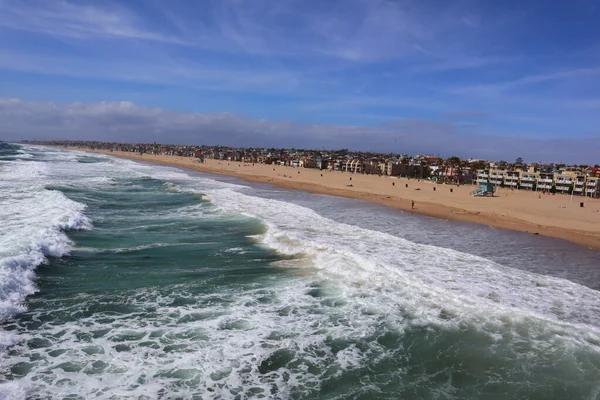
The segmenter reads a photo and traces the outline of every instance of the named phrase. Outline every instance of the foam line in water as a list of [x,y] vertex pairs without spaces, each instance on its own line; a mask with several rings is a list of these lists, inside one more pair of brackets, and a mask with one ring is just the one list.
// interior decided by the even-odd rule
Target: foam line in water
[[553,324],[562,333],[576,327],[573,339],[587,343],[598,343],[600,323],[598,309],[600,296],[598,292],[566,280],[505,267],[484,258],[444,248],[413,243],[392,235],[332,221],[307,208],[280,201],[255,197],[230,189],[209,191],[216,203],[229,212],[242,212],[252,214],[265,221],[269,228],[262,240],[265,245],[286,255],[311,254],[322,276],[345,284],[347,292],[357,296],[369,296],[395,305],[420,323],[449,323],[448,315],[461,316],[454,321],[467,319],[485,324],[492,320],[499,321],[506,317],[542,320]]
[[[76,251],[95,253],[124,253],[140,251],[150,249],[169,247],[194,246],[199,245],[196,243],[174,242],[176,243],[153,243],[129,247],[115,248],[99,248],[77,247],[71,248]],[[209,242],[203,242],[203,244],[212,244]]]
[[[206,194],[220,211],[218,218],[262,220],[265,230],[251,236],[263,247],[286,256],[285,260],[272,264],[285,268],[251,282],[206,287],[189,279],[186,283],[124,291],[113,295],[79,294],[74,302],[66,303],[49,297],[41,309],[30,313],[32,320],[63,321],[43,324],[38,330],[20,329],[20,341],[10,349],[19,359],[11,373],[24,375],[17,384],[11,382],[0,385],[0,397],[5,393],[26,398],[62,398],[76,393],[84,398],[129,397],[270,398],[345,397],[319,393],[324,382],[332,389],[343,375],[361,383],[359,390],[374,397],[379,377],[413,385],[408,368],[388,368],[399,365],[426,371],[418,377],[423,388],[445,374],[436,369],[429,373],[425,359],[419,359],[418,346],[440,350],[442,356],[455,351],[458,357],[449,369],[463,362],[461,348],[477,345],[493,354],[482,362],[495,362],[501,379],[540,374],[536,367],[562,363],[576,366],[570,372],[581,382],[591,382],[600,344],[598,337],[599,293],[568,281],[504,267],[484,258],[433,246],[419,245],[393,235],[335,222],[306,207],[253,196],[251,189],[187,175],[178,170],[107,159],[107,163],[85,164],[69,175],[79,178],[148,176],[173,183],[167,187]],[[450,381],[439,386],[434,383],[421,393],[436,393],[442,397],[461,397]],[[206,218],[210,204],[184,210],[186,218]],[[54,166],[65,176],[72,160]],[[234,258],[241,249],[235,245],[222,252]],[[466,332],[466,338],[452,341],[450,350],[443,338],[457,337]],[[88,180],[89,184],[101,187],[109,182]],[[544,369],[544,383],[555,384],[548,376]],[[386,368],[376,373],[379,364]]]
[[[60,192],[45,189],[47,178],[51,171],[45,163],[33,161],[29,162],[14,161],[1,164],[0,173],[3,177],[0,181],[0,219],[3,223],[0,227],[0,322],[24,310],[24,298],[36,291],[34,268],[44,262],[46,256],[60,257],[68,253],[71,242],[64,232],[73,229],[90,229],[91,223],[83,213],[85,206],[69,199]],[[0,346],[6,346],[9,341],[0,340]]]
[[[138,164],[127,160],[129,167],[146,172],[155,179],[174,180],[179,190],[199,191],[219,209],[225,212],[260,218],[269,228],[261,240],[267,246],[285,255],[311,257],[322,275],[345,283],[352,287],[376,287],[380,294],[385,290],[396,295],[395,302],[424,323],[438,322],[444,324],[461,319],[447,317],[453,315],[484,321],[489,320],[486,314],[496,316],[497,320],[508,314],[524,318],[535,318],[568,327],[578,326],[582,329],[577,339],[587,343],[596,343],[599,332],[595,327],[600,326],[598,307],[600,296],[596,291],[566,280],[506,267],[483,258],[449,249],[417,244],[389,234],[339,223],[321,216],[310,209],[285,202],[248,195],[248,187],[190,176],[176,169]],[[592,337],[588,340],[583,332],[588,332]]]

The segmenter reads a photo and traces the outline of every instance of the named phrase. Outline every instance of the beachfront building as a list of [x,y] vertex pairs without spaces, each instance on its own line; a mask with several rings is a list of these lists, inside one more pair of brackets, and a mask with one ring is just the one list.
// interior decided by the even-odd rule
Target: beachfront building
[[585,176],[594,177],[600,177],[600,168],[593,167],[589,167],[583,172],[587,175]]
[[474,183],[475,179],[475,173],[469,168],[467,168],[462,170],[460,175],[459,176],[459,182],[462,184],[470,184]]
[[368,160],[362,160],[354,159],[346,161],[345,169],[346,171],[346,166],[348,171],[353,172],[378,175],[384,173],[386,170],[384,162],[382,169],[382,164],[378,158],[372,158]]
[[504,170],[491,170],[489,176],[489,182],[494,184],[500,186],[504,184],[505,172]]
[[511,188],[515,189],[519,187],[520,177],[520,175],[518,171],[506,171],[504,175],[504,185]]
[[554,178],[554,183],[556,191],[560,193],[566,194],[570,192],[572,187],[573,187],[576,176],[571,173],[562,173],[560,174],[556,174]]
[[328,159],[320,158],[315,158],[316,168],[320,170],[327,169],[328,165]]
[[396,162],[394,163],[388,163],[386,166],[386,174],[389,176],[400,176],[401,174],[402,167],[400,163]]
[[331,171],[343,171],[346,162],[345,160],[337,159],[331,159],[327,161],[327,169]]
[[308,158],[302,158],[299,162],[299,166],[305,168],[317,168],[317,161],[311,158],[307,157]]
[[530,190],[534,190],[536,187],[537,181],[539,177],[539,174],[534,172],[521,172],[520,177],[519,188],[524,189]]
[[363,163],[361,160],[355,159],[350,159],[345,162],[343,169],[346,172],[358,173],[362,173],[363,171]]
[[403,176],[408,178],[417,179],[425,179],[429,177],[430,173],[429,168],[421,165],[415,164],[403,164],[401,163],[399,167],[400,172],[400,176]]
[[589,197],[599,197],[600,193],[600,178],[596,177],[588,177],[585,184],[585,195]]
[[578,195],[584,195],[585,193],[585,188],[586,180],[585,176],[581,175],[577,175],[574,182],[573,193],[573,194]]
[[[449,166],[451,167],[442,168],[438,172],[438,179],[442,182],[455,184],[456,183],[464,183],[464,178],[465,172],[462,168],[455,166]],[[472,180],[472,175],[469,175],[468,179]]]
[[477,170],[476,177],[476,181],[478,184],[485,183],[489,182],[490,175],[490,171],[486,169],[484,170]]
[[540,173],[538,179],[537,183],[536,190],[544,191],[547,190],[549,191],[552,187],[554,183],[554,178],[552,173]]
[[374,160],[367,162],[363,163],[363,173],[368,174],[373,174],[378,175],[382,173],[382,171],[380,167],[379,161]]

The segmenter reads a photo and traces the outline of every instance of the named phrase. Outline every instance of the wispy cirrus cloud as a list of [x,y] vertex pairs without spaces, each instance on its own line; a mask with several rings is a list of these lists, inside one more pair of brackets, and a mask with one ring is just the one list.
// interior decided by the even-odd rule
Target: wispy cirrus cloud
[[[292,1],[275,2],[263,0],[253,1],[213,0],[200,4],[193,2],[175,2],[166,4],[161,2],[121,3],[110,1],[98,3],[82,3],[65,0],[53,1],[29,0],[26,8],[21,1],[7,0],[0,4],[0,27],[75,39],[124,39],[154,41],[214,50],[220,52],[239,52],[260,55],[276,55],[290,57],[323,57],[348,61],[376,61],[424,54],[417,49],[427,47],[427,43],[441,39],[447,30],[457,27],[446,18],[437,18],[418,3],[403,3],[386,0],[358,0],[323,2],[317,5]],[[157,20],[167,21],[157,27]]]
[[[173,0],[87,1],[75,0],[0,0],[0,96],[92,102],[103,98],[135,101],[176,110],[226,111],[232,114],[343,126],[364,126],[363,133],[380,138],[382,130],[400,129],[373,125],[398,120],[430,121],[429,133],[420,138],[422,144],[431,144],[433,153],[447,144],[429,138],[452,127],[458,135],[486,136],[519,136],[526,138],[590,137],[600,122],[595,99],[598,89],[598,56],[592,27],[582,36],[559,11],[552,15],[553,2],[546,7],[522,2],[463,2],[368,0],[278,0]],[[579,21],[595,27],[594,10],[572,8]],[[364,136],[364,142],[370,145],[378,142]],[[417,125],[401,129],[416,132]],[[68,89],[53,95],[57,87]]]
[[27,7],[12,1],[2,2],[0,6],[2,13],[0,20],[0,27],[78,39],[97,38],[122,38],[146,40],[188,45],[189,43],[177,37],[159,33],[145,26],[142,20],[129,10],[115,3],[111,3],[108,7],[101,8],[90,4],[82,4],[61,0],[48,2],[32,0],[28,2]]
[[483,112],[473,111],[463,111],[461,112],[442,114],[438,117],[445,119],[466,120],[473,120],[482,119],[493,118],[493,114]]
[[177,86],[209,90],[270,93],[280,93],[295,90],[300,86],[300,81],[306,83],[311,80],[302,71],[287,69],[254,68],[247,66],[239,67],[199,64],[193,61],[186,60],[162,59],[155,61],[147,57],[145,68],[139,68],[140,59],[133,61],[125,59],[117,60],[112,59],[100,60],[90,67],[88,59],[80,57],[61,57],[53,55],[38,55],[34,56],[21,52],[10,52],[0,53],[0,68],[13,68],[22,71],[52,75],[82,78],[101,78],[119,81]]
[[488,56],[484,57],[463,55],[464,56],[447,58],[436,56],[431,58],[427,63],[414,65],[410,68],[411,72],[418,73],[435,73],[447,71],[478,69],[494,65],[513,63],[517,60],[513,57]]
[[453,93],[466,94],[497,94],[516,89],[525,86],[555,81],[592,78],[600,76],[600,67],[592,67],[590,68],[581,68],[548,73],[524,76],[516,79],[490,84],[481,84],[470,86],[455,88],[451,90]]

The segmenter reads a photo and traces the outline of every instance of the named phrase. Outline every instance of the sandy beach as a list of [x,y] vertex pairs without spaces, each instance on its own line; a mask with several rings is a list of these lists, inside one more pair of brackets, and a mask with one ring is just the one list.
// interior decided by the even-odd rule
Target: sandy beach
[[[600,200],[563,195],[541,195],[535,192],[504,189],[499,188],[494,197],[474,197],[469,194],[476,187],[472,185],[460,186],[443,185],[425,181],[394,177],[354,174],[344,172],[225,161],[208,159],[202,164],[193,158],[145,154],[141,156],[136,153],[71,148],[69,149],[100,153],[120,157],[193,169],[201,171],[237,177],[254,182],[268,183],[279,187],[376,202],[405,211],[417,213],[433,217],[475,223],[558,238],[593,248],[600,248]],[[414,209],[410,208],[413,200],[415,204]],[[584,207],[580,207],[580,202],[584,202]]]

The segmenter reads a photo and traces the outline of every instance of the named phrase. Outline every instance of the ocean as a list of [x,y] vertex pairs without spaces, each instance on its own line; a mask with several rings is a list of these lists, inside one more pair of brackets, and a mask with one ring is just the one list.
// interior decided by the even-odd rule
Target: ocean
[[600,399],[600,252],[552,238],[424,217],[361,201],[281,189],[203,173],[66,150],[0,143],[0,399],[470,399]]

